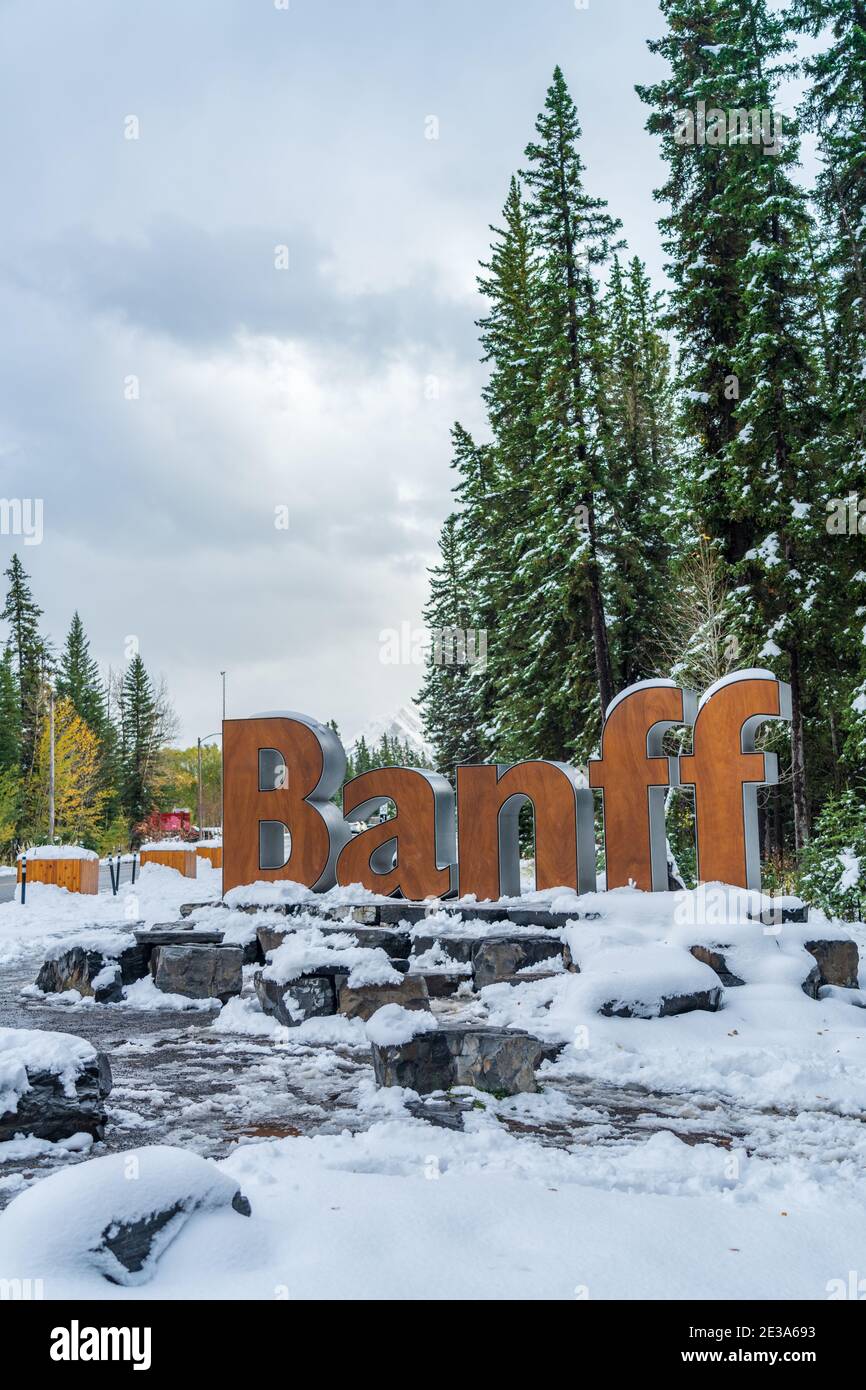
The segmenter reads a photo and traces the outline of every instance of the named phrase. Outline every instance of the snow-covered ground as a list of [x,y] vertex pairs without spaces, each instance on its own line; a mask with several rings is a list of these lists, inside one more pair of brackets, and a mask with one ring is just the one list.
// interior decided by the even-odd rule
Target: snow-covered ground
[[[182,901],[216,898],[220,876],[200,864],[197,883],[148,865],[134,889],[87,900],[36,885],[25,906],[0,906],[0,1024],[80,1033],[108,1052],[115,1076],[105,1143],[89,1147],[16,1140],[0,1158],[0,1198],[17,1196],[0,1216],[0,1278],[42,1277],[47,1297],[398,1298],[828,1298],[829,1288],[863,1266],[866,1240],[866,1016],[855,991],[831,990],[816,1001],[800,987],[814,961],[802,942],[848,932],[836,923],[764,925],[746,920],[758,901],[742,893],[539,895],[549,907],[584,914],[562,933],[581,971],[486,988],[480,996],[433,1001],[436,1016],[524,1027],[562,1050],[539,1071],[540,1092],[502,1099],[469,1091],[461,1132],[420,1119],[412,1092],[375,1089],[369,1058],[369,1035],[387,1036],[395,1015],[365,1023],[334,1016],[287,1029],[262,1014],[250,987],[222,1009],[180,1010],[151,986],[134,985],[121,1005],[49,1002],[28,992],[46,948],[83,930],[108,933],[121,921],[171,921]],[[154,1143],[197,1153],[240,1186],[253,1207],[250,1219],[224,1206],[190,1214],[143,1283],[130,1288],[108,1283],[75,1222],[64,1228],[55,1214],[101,1187],[78,1176],[104,1154],[134,1155],[145,1173]],[[702,989],[717,978],[686,949],[697,942],[725,945],[728,966],[748,983],[725,989],[720,1011],[644,1018],[601,1017],[599,1003],[655,997],[671,988]],[[281,979],[324,950],[354,950],[349,941],[323,942],[314,919],[301,915],[275,962]],[[240,940],[260,918],[220,910],[220,922]],[[123,1219],[123,1187],[87,1218]]]

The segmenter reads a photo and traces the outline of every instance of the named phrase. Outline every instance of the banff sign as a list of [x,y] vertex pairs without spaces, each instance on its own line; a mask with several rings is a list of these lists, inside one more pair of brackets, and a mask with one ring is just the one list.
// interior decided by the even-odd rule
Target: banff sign
[[[534,810],[537,889],[567,887],[581,893],[596,889],[593,788],[602,793],[607,888],[633,885],[648,892],[668,889],[665,801],[669,787],[693,789],[698,879],[760,889],[757,790],[778,780],[776,755],[755,750],[756,731],[768,720],[790,719],[790,687],[765,671],[751,669],[724,677],[701,696],[666,680],[642,681],[623,690],[606,709],[599,756],[589,761],[589,788],[579,772],[564,762],[531,760],[509,765],[460,765],[456,771],[456,789],[438,772],[399,767],[375,768],[349,781],[342,790],[342,815],[332,800],[343,784],[347,758],[334,731],[302,713],[275,712],[224,722],[224,891],[259,880],[292,879],[316,891],[357,883],[374,892],[417,900],[461,894],[489,900],[520,894],[518,815],[528,801]],[[665,732],[678,726],[692,727],[692,752],[676,756],[662,753]],[[396,815],[353,834],[353,824],[376,817],[391,802]]]

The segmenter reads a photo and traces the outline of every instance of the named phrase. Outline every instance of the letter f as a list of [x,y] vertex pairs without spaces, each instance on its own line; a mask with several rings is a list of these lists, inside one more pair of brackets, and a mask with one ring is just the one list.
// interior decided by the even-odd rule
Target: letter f
[[791,719],[791,687],[764,670],[736,672],[715,683],[703,694],[694,727],[692,754],[679,757],[681,786],[694,786],[698,875],[700,882],[720,882],[760,891],[760,863],[757,808],[757,787],[778,781],[776,755],[755,751],[755,731],[766,720]]
[[693,723],[697,703],[695,694],[668,681],[640,681],[621,692],[607,708],[602,735],[601,758],[589,760],[589,786],[603,789],[606,886],[610,889],[631,884],[645,891],[666,891],[668,886],[664,804],[667,787],[676,784],[676,775],[671,776],[670,760],[661,753],[664,733],[674,725]]

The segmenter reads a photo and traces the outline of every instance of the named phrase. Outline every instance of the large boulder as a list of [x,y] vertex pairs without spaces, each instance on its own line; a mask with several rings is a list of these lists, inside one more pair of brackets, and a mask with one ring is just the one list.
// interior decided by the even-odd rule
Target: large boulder
[[324,974],[307,975],[288,983],[277,980],[258,970],[254,977],[254,987],[263,1011],[288,1027],[298,1026],[308,1018],[333,1015],[337,1012],[338,977],[340,983],[345,980],[347,971],[340,977]]
[[823,940],[816,939],[804,941],[804,948],[815,958],[818,976],[817,982],[818,986],[833,986],[855,989],[859,987],[859,954],[857,944],[852,939],[835,939]]
[[431,951],[436,951],[439,947],[454,963],[471,964],[474,950],[484,938],[480,936],[449,934],[445,932],[430,934],[416,934],[413,941],[413,953],[415,957],[427,955]]
[[366,1021],[380,1008],[393,1002],[407,1009],[430,1009],[428,986],[423,976],[406,974],[399,985],[366,985],[354,988],[345,983],[339,990],[338,1003],[339,1012],[350,1018],[359,1018]]
[[696,945],[690,946],[690,953],[698,960],[709,966],[718,976],[721,983],[727,987],[740,987],[746,982],[731,970],[725,952],[732,950],[731,944],[719,944],[714,946]]
[[118,1002],[122,997],[122,987],[147,974],[148,951],[130,937],[126,937],[129,945],[100,948],[75,945],[55,951],[43,962],[36,980],[36,987],[48,995],[76,990],[84,997],[92,997],[99,1003]]
[[0,1143],[13,1139],[17,1133],[57,1142],[82,1132],[100,1140],[104,1134],[106,1119],[104,1102],[113,1087],[109,1059],[84,1039],[71,1035],[38,1030],[0,1029]]
[[656,997],[646,996],[630,1000],[615,998],[602,1003],[596,1012],[607,1017],[636,1018],[649,1018],[673,1016],[697,1010],[716,1011],[720,1005],[723,991],[720,986],[661,995]]
[[154,949],[151,962],[155,986],[165,993],[185,995],[192,998],[215,998],[224,1003],[241,993],[243,985],[243,948],[235,946],[203,945],[163,945]]
[[134,1286],[146,1283],[153,1275],[161,1255],[195,1213],[201,1218],[224,1210],[248,1217],[252,1211],[236,1180],[210,1160],[178,1148],[154,1145],[99,1157],[59,1170],[18,1195],[0,1216],[0,1237],[4,1276],[20,1277],[33,1268],[46,1270],[56,1279],[79,1279],[88,1269],[116,1285]]
[[545,960],[562,959],[562,943],[556,938],[548,937],[496,935],[483,938],[477,943],[472,955],[472,963],[476,989],[508,979],[527,967],[541,964]]
[[479,1026],[447,1026],[417,1034],[405,1043],[372,1043],[374,1076],[379,1086],[403,1086],[422,1094],[465,1085],[500,1095],[538,1090],[534,1072],[549,1051],[539,1040],[522,1031]]

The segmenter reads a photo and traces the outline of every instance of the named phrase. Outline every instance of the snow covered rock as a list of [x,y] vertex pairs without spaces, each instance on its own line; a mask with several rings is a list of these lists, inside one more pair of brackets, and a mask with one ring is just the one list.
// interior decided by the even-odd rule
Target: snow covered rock
[[526,967],[539,964],[544,961],[562,958],[562,944],[556,937],[542,937],[524,936],[510,937],[503,935],[483,937],[474,948],[471,961],[473,969],[476,989],[482,989],[488,985],[504,981]]
[[691,954],[698,960],[706,964],[715,972],[722,984],[726,987],[736,987],[745,985],[745,981],[733,972],[729,965],[726,953],[733,949],[730,943],[711,946],[695,945],[690,948]]
[[468,1085],[484,1091],[508,1094],[538,1090],[534,1073],[548,1051],[538,1039],[518,1030],[476,1026],[446,1026],[417,1035],[403,1043],[372,1043],[374,1077],[379,1086],[403,1086],[422,1094]]
[[575,1000],[587,1011],[594,1011],[606,1017],[658,1018],[699,1010],[716,1011],[721,1001],[722,989],[719,977],[711,967],[680,946],[663,943],[642,943],[639,938],[626,944],[616,944],[603,932],[586,931],[581,927],[568,928],[569,959],[579,972],[571,987]]
[[94,1269],[113,1284],[141,1285],[153,1277],[158,1259],[194,1213],[229,1209],[249,1217],[252,1211],[237,1182],[220,1170],[215,1163],[182,1149],[156,1145],[96,1158],[57,1172],[17,1196],[0,1216],[0,1245],[4,1253],[4,1275],[37,1267],[58,1275]]
[[[298,1026],[308,1018],[334,1015],[337,1011],[337,986],[333,975],[308,975],[291,982],[278,980],[259,970],[254,977],[254,987],[263,1011],[288,1027]],[[347,972],[342,978],[347,978]]]
[[151,964],[155,986],[166,994],[179,994],[194,998],[217,998],[223,1003],[233,996],[240,995],[243,985],[243,948],[234,946],[170,944],[156,947],[153,953]]
[[372,984],[355,987],[345,984],[340,988],[338,998],[338,1011],[350,1018],[359,1018],[365,1021],[369,1019],[383,1006],[394,1003],[411,1010],[430,1010],[429,995],[426,981],[423,976],[405,974],[400,985],[380,985]]
[[765,899],[757,912],[749,912],[749,919],[771,927],[786,923],[793,923],[802,924],[808,921],[808,907],[798,898],[789,896]]
[[805,948],[816,960],[819,986],[833,986],[852,989],[858,988],[859,963],[859,950],[853,939],[841,939],[808,940],[803,943]]
[[[354,944],[368,948],[384,950],[391,960],[404,960],[409,957],[413,941],[407,932],[402,932],[390,927],[363,927],[352,924],[320,925],[318,929],[326,939],[328,935],[347,933]],[[287,937],[296,927],[289,919],[283,923],[268,923],[260,925],[256,929],[259,945],[264,957],[284,944]]]
[[99,1139],[103,1137],[106,1119],[104,1101],[113,1086],[108,1058],[86,1040],[73,1035],[42,1030],[0,1029],[0,1142],[6,1142],[19,1133],[54,1142],[83,1132]]
[[122,987],[145,975],[148,967],[148,952],[127,933],[114,936],[96,935],[77,944],[56,943],[50,950],[37,975],[36,987],[46,994],[57,994],[74,990],[101,1003],[118,1002],[122,997]]

